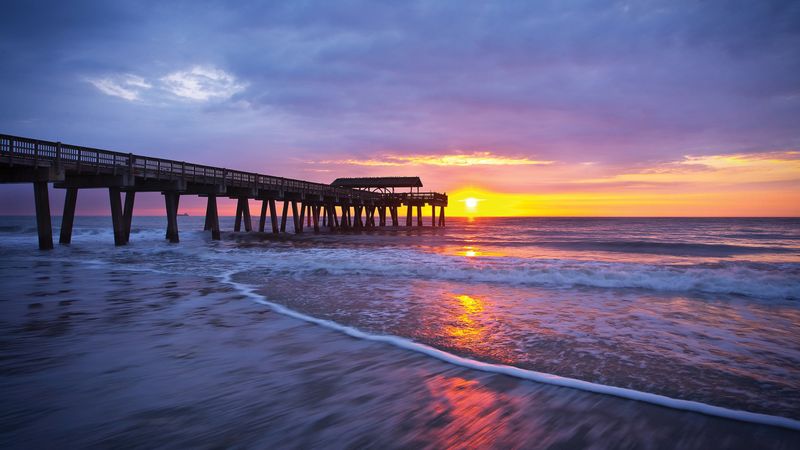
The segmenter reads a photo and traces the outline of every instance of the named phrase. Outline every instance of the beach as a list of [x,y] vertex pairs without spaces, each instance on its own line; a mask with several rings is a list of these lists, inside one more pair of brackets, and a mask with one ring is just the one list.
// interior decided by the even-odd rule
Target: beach
[[[143,447],[522,448],[797,448],[800,431],[682,410],[464,367],[386,342],[355,338],[341,329],[404,340],[482,364],[507,365],[595,383],[697,401],[714,406],[791,419],[795,398],[797,338],[789,332],[796,311],[793,278],[766,270],[776,264],[784,274],[796,269],[791,244],[792,236],[747,252],[739,248],[724,248],[726,261],[743,261],[751,276],[769,276],[774,282],[757,297],[743,284],[736,294],[715,292],[712,284],[701,285],[706,291],[573,284],[556,289],[564,304],[547,311],[553,288],[540,280],[534,284],[511,283],[496,278],[525,258],[538,265],[527,247],[464,241],[468,222],[430,236],[416,234],[414,246],[436,241],[435,250],[409,249],[406,230],[373,236],[347,234],[273,238],[256,234],[226,233],[221,244],[209,241],[194,218],[183,218],[183,243],[174,246],[163,242],[163,218],[137,219],[129,248],[114,248],[108,237],[106,218],[84,218],[71,246],[40,253],[24,219],[6,219],[2,229],[2,357],[0,443],[4,448],[81,447]],[[703,315],[718,326],[718,337],[735,324],[753,326],[753,331],[721,343],[687,334],[662,341],[674,346],[680,339],[695,351],[680,358],[676,349],[646,351],[654,338],[684,331],[710,334],[710,325],[696,318]],[[641,351],[638,358],[620,344],[604,349],[597,346],[611,332],[602,327],[585,328],[589,317],[598,324],[597,311]],[[647,328],[619,308],[653,318],[682,303],[685,323]],[[666,255],[641,252],[636,265],[666,260],[679,267],[698,255]],[[486,258],[491,268],[445,267],[443,261]],[[726,371],[712,360],[727,345],[731,363]],[[419,260],[407,267],[391,257],[417,251]],[[569,259],[561,252],[562,275],[581,258],[576,250]],[[720,256],[703,254],[693,274]],[[630,252],[604,264],[630,264]],[[655,376],[671,363],[670,383]],[[757,331],[754,326],[772,320],[775,331]],[[375,254],[385,259],[386,273],[376,270]],[[748,349],[771,350],[757,360]],[[471,273],[470,279],[457,279],[457,269]],[[599,254],[582,255],[597,264]]]

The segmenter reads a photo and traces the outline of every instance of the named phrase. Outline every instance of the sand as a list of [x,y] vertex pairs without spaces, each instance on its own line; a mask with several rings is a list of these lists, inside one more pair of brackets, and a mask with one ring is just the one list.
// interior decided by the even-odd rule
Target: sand
[[34,263],[11,260],[1,262],[3,286],[0,296],[0,396],[4,401],[0,418],[0,448],[91,447],[143,448],[168,447],[309,448],[460,448],[800,448],[800,433],[721,419],[456,367],[422,355],[378,343],[364,341],[272,312],[211,277],[179,276],[59,263],[43,257]]

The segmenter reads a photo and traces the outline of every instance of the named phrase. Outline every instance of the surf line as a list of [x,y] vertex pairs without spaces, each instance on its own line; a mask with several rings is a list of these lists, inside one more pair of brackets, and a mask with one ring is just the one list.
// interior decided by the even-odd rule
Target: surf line
[[380,335],[369,333],[325,319],[316,318],[270,301],[247,285],[233,281],[232,276],[236,271],[220,274],[221,280],[257,303],[267,306],[280,314],[328,328],[355,338],[384,343],[403,349],[423,354],[445,362],[470,369],[499,374],[536,382],[638,401],[664,407],[744,422],[778,427],[800,431],[800,421],[784,417],[726,408],[689,400],[676,399],[671,397],[585,381],[506,365],[487,363],[462,357],[401,337],[390,335]]

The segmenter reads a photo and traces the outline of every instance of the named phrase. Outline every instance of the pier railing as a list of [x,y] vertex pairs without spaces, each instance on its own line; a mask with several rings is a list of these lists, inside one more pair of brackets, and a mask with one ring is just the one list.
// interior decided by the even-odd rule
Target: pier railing
[[326,184],[196,164],[186,162],[79,146],[54,142],[0,134],[0,156],[7,158],[9,163],[38,167],[48,166],[69,169],[80,173],[87,172],[109,172],[115,174],[128,173],[133,176],[163,180],[183,179],[194,183],[211,184],[224,184],[237,187],[249,187],[266,190],[285,191],[300,191],[306,194],[367,200],[381,199],[381,194],[362,190],[334,187]]
[[397,193],[389,194],[387,195],[404,203],[416,202],[435,203],[439,204],[442,203],[447,203],[448,195],[435,192],[412,192],[410,193]]

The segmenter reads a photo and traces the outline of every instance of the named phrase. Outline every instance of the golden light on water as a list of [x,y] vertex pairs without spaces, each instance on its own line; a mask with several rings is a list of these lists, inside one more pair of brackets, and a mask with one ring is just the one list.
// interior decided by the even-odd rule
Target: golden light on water
[[455,297],[458,299],[467,314],[474,313],[483,311],[483,303],[479,299],[466,295],[460,295]]
[[466,295],[456,295],[455,298],[460,306],[461,312],[457,317],[454,325],[447,327],[447,332],[450,337],[454,338],[458,345],[467,348],[475,348],[484,332],[484,327],[472,317],[475,314],[481,313],[485,307],[480,299]]

